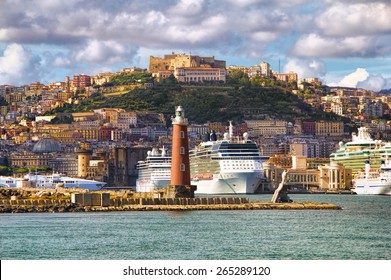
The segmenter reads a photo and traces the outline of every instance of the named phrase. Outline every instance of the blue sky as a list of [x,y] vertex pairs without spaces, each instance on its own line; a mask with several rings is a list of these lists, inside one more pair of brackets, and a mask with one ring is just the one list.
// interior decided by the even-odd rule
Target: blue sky
[[376,90],[391,88],[391,5],[391,1],[349,0],[282,0],[278,1],[266,0],[132,0],[97,1],[93,0],[0,0],[0,84],[20,85],[38,81],[45,83],[64,80],[66,76],[82,73],[92,75],[106,71],[117,71],[125,67],[136,66],[147,68],[150,55],[161,56],[174,51],[215,57],[227,61],[227,65],[251,66],[267,60],[273,69],[277,72],[280,60],[281,72],[294,71],[301,77],[319,77],[325,84],[358,87]]

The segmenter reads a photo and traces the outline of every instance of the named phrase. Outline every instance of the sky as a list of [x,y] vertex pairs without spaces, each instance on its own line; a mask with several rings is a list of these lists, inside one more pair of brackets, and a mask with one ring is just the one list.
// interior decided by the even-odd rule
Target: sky
[[64,81],[66,76],[81,74],[93,75],[108,71],[116,72],[126,67],[134,66],[148,68],[150,55],[161,57],[172,52],[214,57],[226,61],[227,65],[252,66],[266,60],[274,71],[281,72],[296,71],[300,78],[318,77],[325,85],[356,87],[377,91],[391,88],[391,0],[376,1],[366,0],[166,0],[107,0],[0,0],[0,84],[22,85],[38,81],[45,84],[58,81]]

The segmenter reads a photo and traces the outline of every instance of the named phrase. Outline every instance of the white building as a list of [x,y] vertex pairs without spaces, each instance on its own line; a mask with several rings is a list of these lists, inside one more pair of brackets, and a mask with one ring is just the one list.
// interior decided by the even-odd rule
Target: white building
[[260,64],[260,68],[261,72],[260,72],[262,77],[270,77],[271,75],[271,71],[270,64],[266,62],[261,62]]
[[195,82],[197,83],[207,81],[221,81],[225,82],[226,80],[226,70],[223,68],[216,68],[196,67],[183,67],[179,68],[176,68],[174,72],[174,76],[177,78],[178,82],[182,82],[187,83]]

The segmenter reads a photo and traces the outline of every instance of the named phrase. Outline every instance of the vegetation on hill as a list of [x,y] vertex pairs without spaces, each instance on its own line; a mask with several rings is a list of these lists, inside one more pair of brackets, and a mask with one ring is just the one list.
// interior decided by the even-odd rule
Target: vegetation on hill
[[141,83],[143,84],[149,82],[153,82],[154,78],[153,78],[151,73],[145,72],[133,72],[127,73],[129,72],[124,72],[114,76],[110,81],[111,82],[105,83],[104,82],[103,87],[108,87],[124,85],[129,85],[137,83]]
[[291,92],[288,84],[285,88],[274,86],[265,87],[253,82],[249,82],[245,77],[240,77],[236,80],[231,80],[228,84],[186,86],[178,84],[175,78],[169,78],[149,89],[143,89],[137,88],[121,96],[107,98],[97,93],[82,101],[77,104],[68,104],[56,109],[51,113],[62,112],[88,111],[95,108],[112,107],[124,108],[128,111],[151,111],[161,113],[169,116],[174,114],[175,106],[181,105],[185,108],[188,120],[195,123],[218,122],[224,122],[230,120],[241,122],[247,119],[262,119],[268,117],[290,121],[301,120],[305,121],[334,120],[348,121],[333,113],[326,113],[318,109],[313,108]]

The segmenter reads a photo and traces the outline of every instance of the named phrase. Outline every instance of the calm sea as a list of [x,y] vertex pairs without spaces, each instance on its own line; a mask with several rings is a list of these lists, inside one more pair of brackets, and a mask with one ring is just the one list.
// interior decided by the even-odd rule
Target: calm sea
[[[81,259],[85,260],[96,259],[114,260],[157,259],[203,260],[210,259],[253,259],[334,260],[361,259],[368,260],[391,259],[391,197],[377,196],[329,195],[289,195],[294,201],[317,201],[330,202],[343,206],[343,211],[307,210],[221,211],[153,212],[66,213],[8,214],[0,214],[0,259],[57,259]],[[270,195],[254,195],[248,197],[252,200],[270,200]]]

